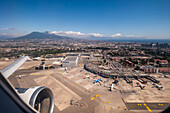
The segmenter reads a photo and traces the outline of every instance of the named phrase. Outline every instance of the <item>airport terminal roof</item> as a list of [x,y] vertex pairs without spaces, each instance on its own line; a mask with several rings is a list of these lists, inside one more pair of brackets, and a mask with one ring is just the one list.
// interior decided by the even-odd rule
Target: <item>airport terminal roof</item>
[[63,61],[76,61],[78,57],[65,57],[67,58]]

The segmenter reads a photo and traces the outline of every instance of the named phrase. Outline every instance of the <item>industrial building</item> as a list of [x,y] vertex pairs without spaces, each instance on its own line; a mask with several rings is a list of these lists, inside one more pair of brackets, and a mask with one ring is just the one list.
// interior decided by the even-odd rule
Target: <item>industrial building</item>
[[65,58],[62,62],[62,67],[76,67],[78,62],[79,56],[69,56]]
[[158,73],[159,71],[159,69],[155,67],[149,65],[147,66],[140,66],[140,70],[145,72],[146,73]]

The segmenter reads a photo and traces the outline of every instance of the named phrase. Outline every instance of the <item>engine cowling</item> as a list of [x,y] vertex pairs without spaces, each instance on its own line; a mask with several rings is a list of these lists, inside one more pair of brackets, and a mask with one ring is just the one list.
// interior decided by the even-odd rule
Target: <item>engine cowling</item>
[[30,105],[38,111],[38,112],[43,113],[52,113],[54,108],[54,97],[52,92],[49,88],[45,87],[43,87],[37,86],[39,87],[25,88],[16,88],[16,89],[20,96],[23,100],[25,102]]

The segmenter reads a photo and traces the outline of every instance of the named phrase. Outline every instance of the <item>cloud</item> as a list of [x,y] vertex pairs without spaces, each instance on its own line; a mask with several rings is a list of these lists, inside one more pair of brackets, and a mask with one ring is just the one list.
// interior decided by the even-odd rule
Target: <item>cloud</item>
[[6,36],[6,33],[2,33],[3,36]]
[[84,34],[80,32],[66,31],[53,31],[49,33],[59,35],[66,36],[80,36],[84,35]]
[[6,33],[2,32],[4,33],[0,33],[0,36],[10,37],[14,37],[23,36],[24,34],[11,33]]
[[119,33],[118,33],[115,34],[110,37],[119,37],[123,35]]
[[9,30],[9,28],[1,28],[1,30]]
[[94,37],[109,38],[121,38],[125,37],[123,38],[128,37],[137,37],[131,34],[129,35],[122,35],[121,33],[117,33],[109,36],[110,35],[105,35],[98,33],[84,33],[72,31],[52,31],[48,33],[53,34],[61,36],[73,37],[78,38],[87,38]]
[[134,35],[126,35],[126,37],[134,37]]
[[17,30],[14,28],[1,28],[1,30]]
[[96,37],[100,37],[105,36],[99,33],[85,33],[70,31],[53,31],[48,33],[62,36],[75,37],[92,37],[90,36]]
[[93,36],[96,37],[103,37],[105,36],[99,33],[88,33],[87,35]]

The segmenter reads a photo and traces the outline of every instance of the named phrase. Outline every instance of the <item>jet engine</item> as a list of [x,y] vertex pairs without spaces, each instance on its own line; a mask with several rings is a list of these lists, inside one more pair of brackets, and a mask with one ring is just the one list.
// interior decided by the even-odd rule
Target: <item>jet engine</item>
[[29,105],[30,105],[38,111],[38,112],[43,113],[51,113],[53,112],[54,104],[54,97],[52,92],[49,88],[45,87],[37,86],[39,87],[25,88],[16,88],[16,89],[20,96],[23,100],[23,101]]

